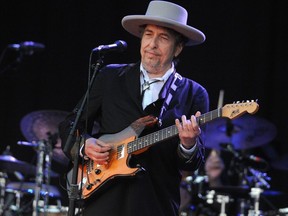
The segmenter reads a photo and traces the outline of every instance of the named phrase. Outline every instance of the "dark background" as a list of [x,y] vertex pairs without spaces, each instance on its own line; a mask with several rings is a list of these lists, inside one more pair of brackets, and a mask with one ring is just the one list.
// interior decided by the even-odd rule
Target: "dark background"
[[[125,15],[136,14],[144,14],[149,1],[130,1],[126,0],[112,1],[75,1],[61,0],[37,1],[1,0],[0,9],[0,50],[2,54],[0,81],[0,149],[2,153],[8,145],[15,158],[29,163],[35,154],[35,150],[30,147],[17,145],[17,141],[26,139],[20,128],[21,119],[26,115],[36,110],[53,110],[70,111],[87,88],[87,83],[89,58],[91,50],[99,45],[110,44],[119,39],[126,41],[129,47],[122,53],[109,53],[105,55],[104,63],[129,63],[139,60],[139,40],[125,31],[121,25],[121,20]],[[267,128],[276,127],[277,134],[256,147],[252,146],[248,149],[250,153],[261,156],[271,164],[268,174],[272,177],[271,184],[273,190],[287,192],[288,168],[287,156],[288,152],[287,121],[287,84],[286,80],[288,57],[287,34],[288,18],[285,1],[275,0],[251,1],[223,1],[203,0],[179,1],[173,0],[184,7],[189,11],[189,24],[203,31],[208,39],[202,45],[186,48],[181,55],[181,60],[177,71],[184,76],[191,78],[205,86],[209,93],[211,110],[216,109],[220,90],[224,90],[224,105],[235,101],[258,100],[260,109],[255,116],[265,119],[268,123]],[[20,52],[7,49],[8,44],[20,43],[24,41],[32,41],[42,43],[46,46],[44,52],[36,52],[32,55],[24,55],[20,62],[15,62],[20,56]],[[276,166],[272,166],[283,158],[287,160]]]

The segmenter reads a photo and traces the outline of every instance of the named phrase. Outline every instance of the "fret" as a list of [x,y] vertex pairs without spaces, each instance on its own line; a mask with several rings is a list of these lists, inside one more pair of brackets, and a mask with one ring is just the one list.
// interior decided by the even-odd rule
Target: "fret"
[[[164,140],[172,137],[178,134],[178,131],[176,125],[173,125],[155,132],[151,134],[146,135],[135,140],[127,144],[127,149],[128,153],[131,153],[142,149],[150,146],[151,145]],[[247,104],[244,108],[242,104],[237,104],[233,106],[231,106],[225,105],[225,107],[219,108],[204,114],[198,117],[196,117],[196,120],[199,126],[200,126],[216,118],[221,117],[229,117],[231,120],[231,116],[228,116],[227,111],[227,110],[223,112],[223,108],[227,109],[232,108],[237,108],[237,115],[241,115],[241,108],[243,111],[247,112],[247,110],[243,110],[247,106]],[[258,105],[254,110],[252,106],[250,113],[251,112],[255,111],[254,112],[258,110]],[[250,105],[254,105],[253,101]],[[234,115],[234,118],[238,116]]]
[[214,110],[204,114],[196,118],[197,123],[201,126],[201,125],[205,124],[205,123],[210,121],[214,119],[222,116],[221,108]]
[[128,153],[131,153],[150,146],[151,145],[164,140],[178,134],[178,131],[176,126],[174,125],[167,128],[165,128],[159,131],[155,132],[151,134],[146,135],[135,140],[127,144],[127,149]]
[[[137,150],[145,147],[145,143],[143,138],[140,138],[138,141],[138,146],[140,146],[140,148],[135,148],[135,150]],[[135,147],[137,147],[136,145]]]

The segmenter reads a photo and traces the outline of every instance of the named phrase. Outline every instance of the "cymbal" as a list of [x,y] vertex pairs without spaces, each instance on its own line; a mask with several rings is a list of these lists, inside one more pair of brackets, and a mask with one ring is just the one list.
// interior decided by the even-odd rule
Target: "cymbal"
[[68,114],[69,113],[65,111],[53,110],[40,110],[29,113],[22,118],[20,124],[22,133],[26,139],[30,142],[37,142],[41,140],[49,140],[50,136],[53,136],[53,141],[55,141],[53,150],[52,159],[56,161],[61,164],[66,165],[68,164],[69,160],[63,152],[61,148],[61,141],[58,135],[59,131],[58,127],[60,122],[63,121]]
[[36,168],[35,167],[35,166],[23,161],[18,160],[14,157],[10,155],[0,155],[0,170],[9,173],[16,171],[28,175],[35,175]]
[[[36,166],[23,161],[18,160],[14,157],[11,155],[0,155],[0,170],[4,172],[11,173],[17,171],[25,175],[30,176],[35,176],[36,174]],[[53,177],[57,177],[60,176],[56,173],[52,171],[50,171],[50,176]]]
[[24,136],[28,141],[33,142],[31,141],[48,140],[49,138],[49,134],[53,135],[58,134],[58,126],[61,121],[63,121],[68,114],[69,113],[65,111],[53,110],[38,110],[40,111],[36,111],[26,114],[21,120],[20,127],[21,125],[21,130]]
[[236,150],[242,149],[240,150],[247,149],[257,147],[268,143],[275,138],[276,134],[277,134],[275,126],[267,120],[253,115],[245,114],[238,118],[232,120],[225,118],[219,118],[214,120],[207,124],[206,131],[206,137],[205,146],[208,148],[221,150],[220,143],[232,143]]

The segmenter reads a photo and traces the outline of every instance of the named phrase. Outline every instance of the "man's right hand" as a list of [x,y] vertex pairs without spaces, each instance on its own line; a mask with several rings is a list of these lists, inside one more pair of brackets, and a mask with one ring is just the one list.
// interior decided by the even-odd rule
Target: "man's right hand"
[[92,138],[88,138],[85,142],[85,146],[84,153],[86,156],[100,165],[107,164],[109,160],[109,154],[112,147],[111,145],[104,142],[98,139]]

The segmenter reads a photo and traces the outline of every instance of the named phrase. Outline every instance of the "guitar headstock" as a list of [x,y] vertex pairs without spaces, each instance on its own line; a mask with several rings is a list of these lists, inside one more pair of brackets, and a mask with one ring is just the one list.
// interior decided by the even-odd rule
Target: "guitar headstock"
[[231,119],[233,119],[242,115],[246,113],[253,114],[254,114],[258,111],[259,107],[259,104],[253,100],[249,101],[243,102],[238,102],[230,104],[226,104],[226,105],[222,107],[222,117],[227,117]]

